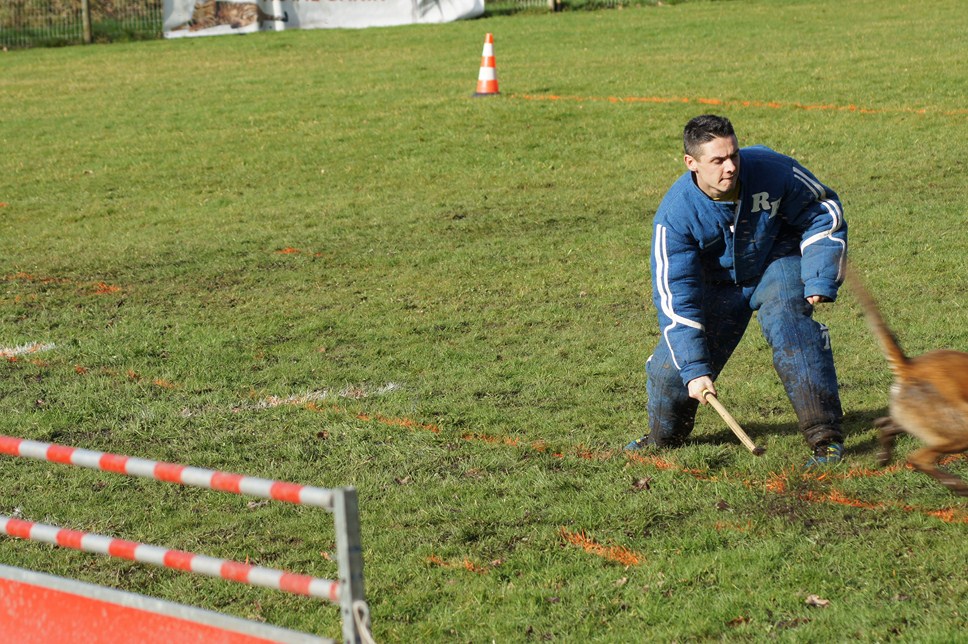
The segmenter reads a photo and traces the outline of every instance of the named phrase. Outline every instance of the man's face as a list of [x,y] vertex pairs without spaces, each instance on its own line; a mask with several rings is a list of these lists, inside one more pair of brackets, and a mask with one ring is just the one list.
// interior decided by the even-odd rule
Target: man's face
[[684,158],[687,168],[694,173],[697,185],[708,197],[715,199],[721,199],[725,196],[730,196],[737,186],[740,160],[738,143],[735,136],[712,139],[701,146],[698,158],[686,154]]

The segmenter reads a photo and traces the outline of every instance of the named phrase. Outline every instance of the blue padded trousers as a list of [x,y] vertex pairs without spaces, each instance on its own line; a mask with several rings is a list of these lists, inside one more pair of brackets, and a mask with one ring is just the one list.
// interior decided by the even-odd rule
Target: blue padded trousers
[[[828,328],[812,319],[813,307],[804,299],[804,287],[800,275],[800,256],[788,256],[773,261],[756,284],[744,286],[732,284],[705,284],[703,298],[707,344],[715,381],[740,341],[755,310],[764,337],[772,350],[774,367],[782,382],[798,419],[800,429],[811,448],[823,443],[844,441],[840,429],[842,411]],[[661,447],[674,447],[682,444],[693,428],[698,401],[690,398],[664,340],[660,342],[646,366],[650,441]]]

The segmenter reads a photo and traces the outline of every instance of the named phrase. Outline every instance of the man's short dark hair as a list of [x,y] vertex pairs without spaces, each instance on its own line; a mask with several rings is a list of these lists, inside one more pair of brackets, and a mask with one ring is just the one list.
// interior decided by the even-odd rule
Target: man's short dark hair
[[734,128],[728,118],[711,114],[706,114],[692,118],[685,126],[683,136],[684,153],[698,160],[701,150],[701,146],[707,142],[716,138],[735,137]]

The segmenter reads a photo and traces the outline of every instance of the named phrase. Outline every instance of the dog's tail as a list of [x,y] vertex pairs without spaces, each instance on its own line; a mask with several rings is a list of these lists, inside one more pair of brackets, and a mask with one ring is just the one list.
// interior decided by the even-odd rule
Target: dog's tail
[[893,372],[898,376],[903,375],[908,369],[910,362],[900,346],[896,338],[885,322],[873,298],[866,288],[863,282],[850,263],[846,265],[845,280],[859,301],[868,323],[879,342]]

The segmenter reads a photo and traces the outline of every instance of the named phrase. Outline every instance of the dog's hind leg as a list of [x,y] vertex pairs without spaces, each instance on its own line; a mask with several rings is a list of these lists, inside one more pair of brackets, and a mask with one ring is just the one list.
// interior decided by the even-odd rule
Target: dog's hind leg
[[938,460],[948,451],[942,451],[932,447],[924,447],[908,455],[907,462],[914,468],[936,479],[954,493],[963,496],[968,496],[968,483],[953,474],[940,470],[937,466]]
[[879,437],[880,449],[878,453],[878,461],[880,466],[885,466],[890,462],[895,442],[895,436],[906,431],[889,416],[878,418],[874,421],[874,425],[879,431]]

